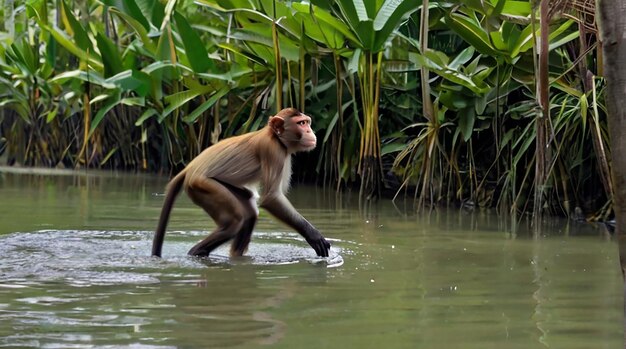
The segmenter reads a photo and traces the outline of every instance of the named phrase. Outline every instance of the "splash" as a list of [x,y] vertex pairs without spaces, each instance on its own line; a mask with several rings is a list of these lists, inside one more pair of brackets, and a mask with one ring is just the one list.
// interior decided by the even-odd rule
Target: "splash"
[[105,231],[83,230],[40,230],[42,231],[15,233],[0,237],[0,277],[3,281],[0,288],[11,288],[41,282],[60,281],[76,286],[127,284],[148,284],[160,282],[160,278],[187,272],[191,270],[209,267],[232,266],[240,264],[267,265],[279,265],[294,264],[303,262],[330,267],[336,267],[343,264],[340,247],[333,247],[330,258],[319,258],[298,235],[287,233],[255,233],[254,239],[245,257],[230,259],[228,255],[228,245],[221,246],[208,258],[187,257],[187,251],[195,242],[208,234],[203,231],[177,232],[168,233],[163,259],[151,257],[149,253],[152,241],[152,231]]

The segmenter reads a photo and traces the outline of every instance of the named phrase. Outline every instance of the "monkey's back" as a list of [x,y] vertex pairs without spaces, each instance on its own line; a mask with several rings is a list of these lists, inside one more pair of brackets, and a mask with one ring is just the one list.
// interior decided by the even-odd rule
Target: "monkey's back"
[[261,164],[259,150],[259,145],[265,142],[259,142],[260,137],[271,137],[266,128],[258,131],[225,139],[205,149],[195,158],[188,164],[187,169],[186,182],[197,176],[202,176],[208,178],[213,178],[239,187],[249,184],[260,182]]

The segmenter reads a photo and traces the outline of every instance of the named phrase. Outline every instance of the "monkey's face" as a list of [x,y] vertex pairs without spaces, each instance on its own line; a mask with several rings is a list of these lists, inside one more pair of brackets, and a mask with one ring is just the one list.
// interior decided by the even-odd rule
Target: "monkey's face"
[[283,144],[287,147],[289,152],[312,151],[316,146],[316,137],[311,128],[311,123],[312,121],[310,117],[297,111],[292,115],[286,116],[280,114],[285,110],[270,119],[270,125]]
[[311,128],[311,123],[312,121],[310,117],[304,114],[300,114],[290,118],[286,125],[285,129],[287,130],[287,126],[289,126],[290,130],[298,141],[298,151],[308,151],[313,150],[316,146],[316,137],[314,133]]

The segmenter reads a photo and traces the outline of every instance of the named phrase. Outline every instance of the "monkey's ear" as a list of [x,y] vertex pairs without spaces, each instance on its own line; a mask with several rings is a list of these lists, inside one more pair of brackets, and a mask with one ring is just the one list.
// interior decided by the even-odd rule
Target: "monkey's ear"
[[284,130],[284,122],[285,122],[283,118],[279,116],[272,116],[269,120],[268,124],[270,126],[274,133],[279,134]]

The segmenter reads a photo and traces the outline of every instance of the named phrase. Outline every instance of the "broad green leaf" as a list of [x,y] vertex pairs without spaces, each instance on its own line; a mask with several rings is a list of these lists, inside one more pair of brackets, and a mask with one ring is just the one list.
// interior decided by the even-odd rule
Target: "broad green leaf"
[[112,83],[108,82],[100,75],[94,72],[87,72],[80,70],[74,70],[61,73],[52,78],[50,81],[62,84],[69,80],[80,80],[86,82],[92,83],[107,89],[115,89],[116,85]]
[[334,16],[329,12],[319,7],[302,3],[292,3],[292,7],[296,10],[302,13],[308,14],[315,17],[315,19],[322,28],[327,25],[334,29],[338,31],[352,42],[355,43],[359,43],[359,40],[351,30],[351,28],[344,22],[340,20]]
[[278,19],[282,17],[291,17],[291,11],[285,3],[273,0],[260,0],[261,8],[262,11],[267,14],[273,18]]
[[96,37],[99,50],[101,54],[104,67],[104,76],[109,77],[123,71],[123,66],[121,57],[117,49],[117,46],[108,38],[99,32]]
[[[146,31],[150,29],[150,24],[144,15],[144,13],[135,0],[101,0],[105,5],[113,7],[120,11],[131,18],[142,26]],[[145,6],[143,9],[145,10]]]
[[[256,25],[251,25],[244,29],[235,31],[231,35],[232,38],[247,42],[250,47],[255,47],[249,44],[251,43],[257,43],[269,48],[273,48],[273,41],[271,33],[271,29],[267,26],[262,24],[254,24]],[[294,42],[279,32],[279,43],[281,56],[290,61],[298,61],[300,56],[299,46]],[[270,54],[273,58],[273,49]],[[255,53],[260,54],[257,50]]]
[[532,24],[528,24],[521,32],[517,40],[513,46],[510,53],[510,57],[515,57],[522,53],[527,51],[533,47],[533,38],[532,31],[533,27]]
[[458,92],[451,89],[446,88],[439,93],[439,100],[441,104],[449,108],[450,110],[457,111],[465,109],[468,107],[468,102],[467,97],[463,96],[459,97]]
[[502,9],[501,13],[513,17],[517,17],[527,19],[530,15],[532,9],[530,1],[521,1],[503,0],[499,0],[504,3]]
[[[245,59],[255,63],[260,66],[265,66],[269,63],[268,62],[260,57],[248,52],[242,52],[240,47],[235,45],[229,44],[219,44],[218,47],[228,50],[234,54],[238,56],[244,57]],[[271,62],[273,63],[273,59]]]
[[134,91],[138,96],[144,97],[148,95],[151,87],[152,81],[151,77],[147,74],[141,71],[135,70],[126,70],[106,80],[109,83],[111,83],[117,86],[123,91]]
[[23,39],[10,45],[6,52],[6,56],[10,59],[9,63],[17,66],[25,76],[32,76],[37,74],[38,62],[36,53],[34,51],[34,47],[29,44],[26,39]]
[[230,87],[223,87],[223,88],[215,92],[208,100],[203,103],[191,113],[187,116],[183,118],[183,122],[184,121],[188,123],[192,123],[196,121],[203,113],[215,104],[218,100],[224,96],[230,91]]
[[589,107],[589,102],[587,96],[588,95],[584,93],[580,96],[579,100],[580,106],[580,113],[583,126],[583,129],[586,125]]
[[508,49],[508,44],[504,39],[501,31],[490,31],[489,34],[494,47],[496,49],[500,51],[507,51]]
[[512,139],[516,130],[517,129],[511,129],[507,131],[502,138],[502,140],[500,143],[500,145],[499,150],[503,150],[508,144]]
[[492,46],[487,33],[482,27],[467,16],[457,13],[453,13],[445,17],[445,21],[457,34],[481,53],[492,56],[500,55],[493,46]]
[[467,63],[474,55],[475,51],[473,47],[469,46],[456,56],[452,62],[448,65],[449,67],[450,68],[454,70],[458,70],[461,66]]
[[166,69],[172,69],[176,67],[170,62],[168,61],[157,61],[155,62],[150,64],[142,69],[142,72],[151,75],[161,70]]
[[10,108],[18,114],[27,124],[31,124],[27,107],[22,103],[22,101],[14,98],[5,99],[0,101],[0,108]]
[[557,38],[556,37],[554,41],[551,40],[549,44],[549,51],[551,51],[571,41],[576,39],[580,36],[580,32],[579,31],[575,31],[561,37]]
[[487,15],[490,17],[500,16],[505,5],[508,1],[506,0],[494,0],[491,2],[495,1],[495,5],[492,12]]
[[56,107],[48,112],[46,116],[46,123],[48,124],[52,122],[56,117],[58,113],[59,108],[58,104]]
[[55,67],[58,59],[58,53],[59,53],[57,41],[55,39],[52,35],[48,35],[46,49],[46,61],[51,67]]
[[342,14],[346,19],[348,23],[352,28],[354,32],[359,22],[369,19],[365,5],[363,2],[365,0],[338,0],[337,3],[341,10]]
[[511,57],[510,52],[514,50],[515,44],[519,39],[521,32],[518,25],[510,22],[504,22],[499,29],[502,39],[507,46],[503,51],[508,52]]
[[150,52],[154,53],[156,47],[152,39],[150,39],[148,31],[143,24],[131,16],[117,9],[110,9],[110,12],[116,15],[126,22],[130,26],[134,29],[138,36],[140,37],[144,47]]
[[254,71],[250,68],[237,65],[233,65],[228,72],[226,72],[219,74],[212,73],[204,74],[197,74],[197,76],[205,79],[212,80],[218,80],[226,82],[232,85],[236,84],[234,83],[240,84],[244,79],[249,77]]
[[368,12],[364,2],[364,0],[353,0],[354,8],[355,6],[355,11],[358,17],[359,21],[363,22],[372,19],[368,16]]
[[100,71],[103,69],[103,65],[101,61],[96,56],[91,53],[94,51],[90,51],[89,54],[84,50],[76,45],[73,40],[66,36],[64,32],[57,28],[52,28],[48,26],[43,26],[42,29],[47,30],[55,39],[58,43],[81,60],[86,61],[96,70]]
[[181,107],[185,104],[202,94],[210,92],[214,88],[210,86],[206,86],[204,90],[188,90],[176,93],[165,97],[165,99],[167,106],[159,118],[159,122],[161,122],[171,113],[176,109]]
[[81,50],[89,52],[93,52],[93,46],[91,41],[86,31],[76,18],[65,2],[65,0],[63,0],[59,3],[61,3],[62,11],[62,18],[65,23],[65,26],[68,31],[73,37],[77,45]]
[[[527,151],[530,146],[534,141],[536,137],[532,131],[530,131],[534,128],[534,123],[529,123],[526,127],[513,146],[514,150],[516,147],[517,149],[514,153],[513,164],[515,167],[519,163],[520,159],[526,155],[527,155]],[[516,145],[523,141],[522,145],[518,149]]]
[[393,36],[394,32],[412,13],[418,9],[415,3],[415,0],[385,0],[375,17],[373,25],[373,29],[376,33],[376,37],[373,46],[373,51],[378,52],[384,49],[385,43]]
[[408,145],[403,143],[397,142],[393,142],[395,143],[391,143],[383,144],[381,148],[381,156],[385,155],[399,152],[407,148]]
[[144,107],[145,105],[145,98],[141,97],[127,97],[129,98],[125,98],[121,99],[120,104],[123,104],[127,106],[135,106]]
[[119,147],[113,147],[106,155],[102,160],[100,163],[100,167],[101,166],[105,165],[108,161],[119,149]]
[[[511,57],[515,57],[522,53],[532,49],[533,45],[532,24],[529,24],[524,28],[519,37],[511,53]],[[551,41],[558,37],[566,31],[574,22],[574,20],[567,20],[561,24],[558,28],[550,32],[549,36],[549,40]],[[536,25],[536,37],[540,37],[540,30],[538,25]]]
[[90,105],[94,105],[100,102],[105,101],[112,95],[109,94],[102,94],[93,98],[89,101]]
[[427,55],[422,55],[416,56],[417,63],[428,68],[432,72],[440,76],[449,81],[469,89],[478,95],[482,95],[486,93],[490,90],[490,87],[480,79],[475,79],[457,70],[451,69],[441,58],[441,53],[437,54],[431,50]]
[[365,20],[367,21],[362,21],[357,24],[356,34],[360,41],[360,44],[366,51],[377,52],[375,44],[376,34],[373,28],[373,20]]
[[148,21],[153,24],[156,23],[162,23],[165,10],[165,6],[158,0],[134,0],[141,13],[147,16]]
[[181,15],[176,13],[174,16],[176,25],[185,50],[186,55],[190,65],[194,72],[198,73],[202,73],[214,67],[211,60],[208,57],[208,53],[202,41],[197,33],[189,24],[185,18]]
[[[33,18],[34,17],[46,26],[48,23],[48,8],[46,0],[26,0],[26,7],[29,18]],[[9,8],[6,6],[5,11]]]
[[338,50],[344,47],[345,36],[339,31],[314,19],[310,14],[298,12],[293,16],[304,25],[304,31],[305,35],[314,40],[321,43],[334,50]]
[[89,138],[97,128],[104,118],[109,111],[117,105],[118,105],[120,101],[120,96],[118,92],[114,94],[109,96],[106,103],[102,106],[100,108],[94,117],[92,121],[91,126],[89,132]]
[[158,115],[158,111],[152,108],[145,110],[135,123],[135,126],[141,126],[146,120],[155,115]]

